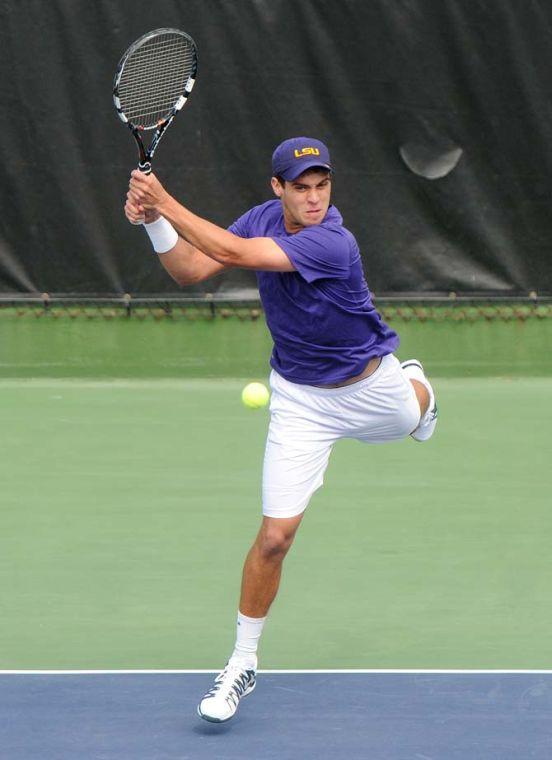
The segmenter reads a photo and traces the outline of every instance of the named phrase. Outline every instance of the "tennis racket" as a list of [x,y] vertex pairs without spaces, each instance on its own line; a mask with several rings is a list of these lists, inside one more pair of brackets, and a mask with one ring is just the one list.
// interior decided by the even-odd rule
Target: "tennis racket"
[[[113,93],[114,103],[120,119],[129,127],[137,143],[139,154],[138,168],[145,173],[151,173],[152,158],[161,139],[177,113],[182,109],[195,83],[198,61],[196,45],[191,37],[182,31],[170,28],[162,28],[148,32],[133,43],[119,61],[114,81]],[[147,149],[142,138],[145,131],[155,130]]]

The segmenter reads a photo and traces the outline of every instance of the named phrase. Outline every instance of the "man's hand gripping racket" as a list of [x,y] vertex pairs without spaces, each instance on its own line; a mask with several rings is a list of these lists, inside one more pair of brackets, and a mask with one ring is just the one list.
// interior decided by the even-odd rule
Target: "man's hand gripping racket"
[[[186,102],[195,82],[198,62],[196,45],[190,36],[178,29],[162,28],[147,33],[133,43],[120,60],[114,80],[113,96],[115,105],[120,118],[130,129],[137,143],[139,154],[138,170],[148,175],[151,171],[152,159],[159,142],[174,118]],[[135,224],[152,221],[158,216],[157,212],[147,212],[129,197],[125,209],[126,217]],[[148,148],[144,146],[142,135],[147,130],[155,130]]]

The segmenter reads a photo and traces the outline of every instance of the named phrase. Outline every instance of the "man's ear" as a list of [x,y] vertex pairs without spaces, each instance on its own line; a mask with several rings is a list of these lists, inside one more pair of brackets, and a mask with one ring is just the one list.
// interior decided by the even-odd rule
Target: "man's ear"
[[281,184],[277,178],[272,176],[271,180],[271,184],[274,194],[279,198],[281,198],[283,192],[283,188]]

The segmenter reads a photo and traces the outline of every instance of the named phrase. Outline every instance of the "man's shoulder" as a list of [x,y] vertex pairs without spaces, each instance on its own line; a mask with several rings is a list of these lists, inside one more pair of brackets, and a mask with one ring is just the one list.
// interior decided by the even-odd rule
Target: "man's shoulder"
[[255,206],[250,210],[259,210],[266,211],[273,210],[280,213],[282,209],[281,201],[277,198],[274,198]]
[[343,225],[343,221],[340,214],[338,213],[334,215],[329,214],[321,224],[306,228],[303,232],[307,231],[307,236],[320,242],[325,241],[330,244],[345,249],[359,248],[355,237],[351,231]]
[[338,209],[331,204],[323,221],[319,226],[320,228],[328,230],[346,239],[356,243],[355,237],[351,231],[343,225],[343,218]]
[[261,204],[251,207],[246,213],[251,219],[270,218],[278,219],[282,214],[282,207],[279,199],[272,199]]
[[253,207],[240,216],[228,229],[232,232],[242,237],[250,237],[265,236],[272,228],[278,224],[282,214],[281,205],[279,200],[275,199]]

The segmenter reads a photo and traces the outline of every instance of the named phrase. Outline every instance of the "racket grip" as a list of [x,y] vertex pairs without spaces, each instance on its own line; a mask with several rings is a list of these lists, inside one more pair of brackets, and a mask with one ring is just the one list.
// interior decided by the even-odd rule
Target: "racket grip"
[[[144,162],[139,162],[138,166],[138,170],[146,174],[150,174],[152,170],[151,162],[149,160]],[[132,222],[130,223],[137,226],[144,224],[145,216],[141,221]]]

